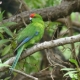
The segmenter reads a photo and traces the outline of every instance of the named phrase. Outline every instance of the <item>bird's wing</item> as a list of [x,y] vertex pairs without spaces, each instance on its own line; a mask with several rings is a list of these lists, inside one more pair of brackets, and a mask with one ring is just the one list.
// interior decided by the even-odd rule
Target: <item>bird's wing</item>
[[38,35],[40,33],[38,31],[34,31],[36,32],[30,36],[28,36],[23,40],[22,41],[17,47],[15,50],[16,51],[18,49],[27,42],[33,38],[33,37]]
[[35,26],[37,25],[35,24],[29,24],[28,26],[18,33],[17,38],[16,39],[18,44],[19,44],[26,38],[31,36],[35,34],[36,30],[37,31]]

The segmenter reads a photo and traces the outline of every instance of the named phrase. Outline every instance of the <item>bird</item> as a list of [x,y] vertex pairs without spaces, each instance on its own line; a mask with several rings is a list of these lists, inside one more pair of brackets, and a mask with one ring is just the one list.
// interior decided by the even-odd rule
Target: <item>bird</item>
[[13,68],[14,70],[16,66],[21,54],[25,48],[27,48],[31,46],[40,41],[43,36],[45,28],[45,25],[43,20],[41,16],[42,15],[40,15],[36,13],[31,13],[29,17],[29,18],[31,22],[29,25],[28,25],[22,30],[17,34],[16,41],[18,45],[15,49],[14,52],[17,52],[15,59],[13,62],[13,64],[12,64],[10,72],[12,73],[13,72]]

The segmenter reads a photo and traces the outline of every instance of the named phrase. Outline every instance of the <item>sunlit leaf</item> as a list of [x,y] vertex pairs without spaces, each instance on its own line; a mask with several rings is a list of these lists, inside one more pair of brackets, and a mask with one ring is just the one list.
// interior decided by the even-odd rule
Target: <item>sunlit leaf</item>
[[76,73],[78,71],[70,71],[65,74],[63,75],[65,76],[70,75],[71,79],[72,78],[74,77],[72,75]]
[[0,26],[0,30],[4,29],[4,27],[2,26]]
[[15,34],[17,32],[16,29],[15,29],[13,33]]
[[78,67],[78,62],[74,59],[69,59],[70,62],[73,63]]
[[69,71],[76,70],[73,68],[63,68],[60,70]]

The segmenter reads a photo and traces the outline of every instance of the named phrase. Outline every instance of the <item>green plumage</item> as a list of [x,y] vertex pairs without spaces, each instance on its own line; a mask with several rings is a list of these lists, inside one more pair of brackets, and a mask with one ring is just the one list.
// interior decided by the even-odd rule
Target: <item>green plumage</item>
[[[19,58],[23,50],[25,48],[36,43],[36,42],[38,42],[42,37],[44,33],[45,26],[44,26],[44,21],[42,20],[42,17],[40,15],[34,13],[34,16],[32,16],[32,22],[25,28],[22,31],[18,33],[16,40],[19,46],[15,49],[15,51],[17,50],[17,55],[16,55],[16,58],[15,61],[13,62],[12,68],[15,68],[16,65],[18,61]],[[25,41],[27,41],[25,42]],[[25,40],[26,39],[26,40]],[[24,43],[23,43],[24,42]]]

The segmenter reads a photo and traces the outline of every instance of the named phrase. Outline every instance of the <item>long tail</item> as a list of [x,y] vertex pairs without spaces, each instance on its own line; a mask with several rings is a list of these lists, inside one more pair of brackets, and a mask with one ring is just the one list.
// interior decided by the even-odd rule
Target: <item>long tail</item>
[[16,57],[12,65],[10,72],[10,75],[12,73],[14,68],[15,68],[18,61],[22,52],[24,48],[24,46],[23,46],[18,49]]

